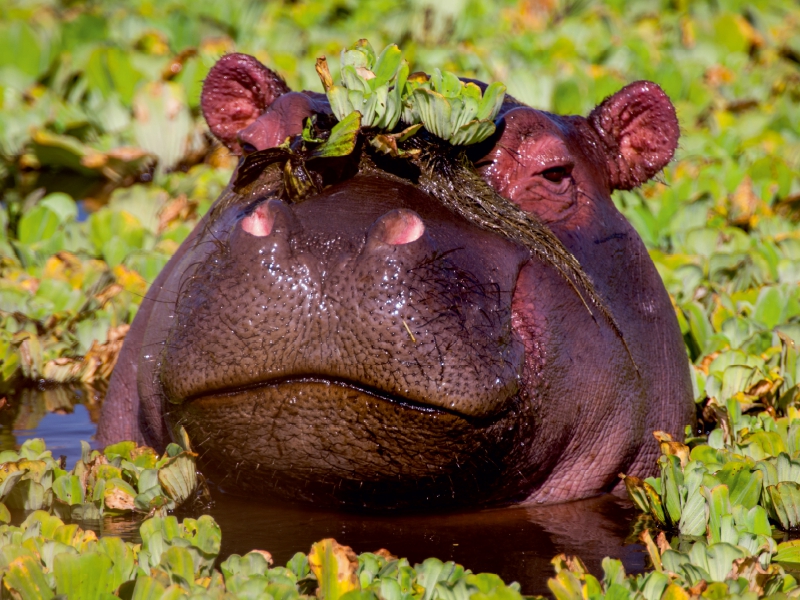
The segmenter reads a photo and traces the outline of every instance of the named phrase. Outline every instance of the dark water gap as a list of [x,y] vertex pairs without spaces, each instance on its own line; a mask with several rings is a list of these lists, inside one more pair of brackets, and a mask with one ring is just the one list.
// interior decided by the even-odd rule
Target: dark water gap
[[[268,498],[238,498],[212,490],[215,505],[208,511],[222,528],[222,557],[255,549],[269,550],[277,564],[284,564],[297,551],[307,552],[313,542],[330,536],[360,553],[385,548],[397,556],[406,556],[413,564],[431,556],[458,562],[474,572],[497,572],[506,582],[519,581],[525,594],[550,594],[545,583],[553,574],[551,559],[561,553],[580,556],[595,575],[601,573],[600,562],[606,556],[622,559],[627,572],[641,572],[645,566],[645,552],[640,544],[626,543],[636,511],[627,503],[609,495],[556,506],[516,507],[489,510],[402,514],[370,514],[282,502]],[[102,403],[103,389],[58,387],[21,389],[6,395],[5,405],[0,410],[0,449],[12,449],[31,437],[43,437],[55,457],[64,456],[70,469],[80,456],[80,440],[92,441]],[[81,524],[106,535],[118,535],[130,541],[138,541],[139,518],[107,518],[101,523]]]

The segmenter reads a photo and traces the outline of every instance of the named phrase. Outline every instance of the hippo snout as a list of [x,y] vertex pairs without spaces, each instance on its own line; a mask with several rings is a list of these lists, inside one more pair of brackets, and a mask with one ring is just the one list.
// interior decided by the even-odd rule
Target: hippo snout
[[[453,475],[460,463],[471,462],[466,450],[488,434],[509,436],[508,414],[517,408],[525,353],[521,339],[512,330],[511,307],[517,276],[529,253],[518,246],[451,218],[413,187],[368,177],[360,177],[302,204],[290,206],[277,199],[263,199],[246,206],[231,206],[201,243],[214,246],[208,257],[184,275],[157,379],[169,406],[168,420],[184,425],[192,438],[236,453],[238,460],[252,461],[252,466],[277,463],[281,456],[293,456],[293,469],[317,471],[322,480],[329,476],[330,443],[351,445],[374,443],[382,450],[365,453],[362,468],[336,471],[337,477],[360,482],[402,478],[419,481]],[[424,464],[418,460],[427,453],[419,443],[407,444],[408,437],[439,440]],[[262,444],[252,443],[267,430],[279,441]],[[453,448],[446,458],[440,454],[442,447]]]
[[294,207],[272,198],[248,207],[230,207],[231,215],[220,218],[229,231],[209,234],[220,246],[184,280],[160,373],[166,395],[173,405],[210,394],[226,393],[256,385],[301,378],[330,381],[374,391],[377,396],[481,418],[500,412],[518,389],[525,349],[512,330],[510,313],[516,278],[528,252],[433,210],[426,197],[407,185],[386,186],[386,181],[366,178]]

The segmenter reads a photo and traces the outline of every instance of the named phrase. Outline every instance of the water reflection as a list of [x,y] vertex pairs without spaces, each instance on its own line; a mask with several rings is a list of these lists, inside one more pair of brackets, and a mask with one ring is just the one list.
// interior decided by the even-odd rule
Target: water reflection
[[629,572],[641,572],[644,568],[644,552],[638,544],[624,545],[635,512],[628,504],[612,496],[603,497],[556,506],[524,508],[510,508],[442,514],[368,515],[285,504],[262,499],[252,500],[224,497],[210,511],[223,530],[223,554],[242,553],[255,548],[269,550],[277,563],[284,563],[298,550],[307,550],[312,542],[330,536],[360,552],[387,549],[396,555],[408,557],[412,564],[431,556],[460,563],[474,571],[498,573],[506,582],[519,581],[525,594],[549,594],[545,581],[554,574],[550,561],[559,553],[580,556],[594,574],[601,573],[600,562],[604,556],[620,558]]
[[[313,542],[330,536],[360,552],[386,548],[396,555],[408,557],[414,564],[430,556],[455,561],[476,572],[496,572],[506,581],[519,581],[525,594],[547,594],[546,581],[553,573],[550,560],[559,553],[580,556],[594,574],[599,573],[602,557],[609,556],[621,559],[629,573],[644,570],[644,551],[638,544],[624,544],[635,512],[627,503],[609,495],[564,505],[431,514],[365,514],[289,504],[265,498],[244,499],[214,493],[215,504],[209,511],[223,528],[222,554],[243,553],[256,548],[270,551],[278,564],[284,564],[296,551],[307,551]],[[66,455],[69,468],[80,456],[80,439],[91,440],[99,417],[103,391],[86,387],[68,388],[25,388],[9,395],[0,413],[0,449],[14,448],[30,437],[43,437],[55,456]],[[101,523],[85,523],[81,525],[101,533],[138,541],[139,518],[107,518]],[[18,523],[25,516],[15,515]]]
[[38,437],[44,438],[54,457],[66,456],[67,468],[71,469],[81,456],[80,440],[91,441],[95,433],[104,391],[86,386],[61,386],[25,388],[13,391],[5,397],[6,403],[0,411],[0,450],[15,449],[28,439]]

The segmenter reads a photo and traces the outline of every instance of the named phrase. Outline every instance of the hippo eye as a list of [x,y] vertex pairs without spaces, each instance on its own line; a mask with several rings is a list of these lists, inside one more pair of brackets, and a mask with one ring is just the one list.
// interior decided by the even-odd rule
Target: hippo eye
[[541,172],[540,175],[549,181],[558,184],[571,176],[572,169],[572,165],[561,165],[563,166],[558,166],[547,169]]

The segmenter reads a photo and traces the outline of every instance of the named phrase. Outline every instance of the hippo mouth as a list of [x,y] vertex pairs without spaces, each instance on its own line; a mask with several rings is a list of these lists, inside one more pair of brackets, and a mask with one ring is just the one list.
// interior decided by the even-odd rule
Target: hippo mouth
[[512,394],[498,402],[495,409],[477,414],[437,405],[423,400],[412,399],[397,393],[346,378],[325,376],[317,374],[280,376],[250,384],[204,392],[184,399],[179,403],[201,401],[205,398],[234,396],[269,387],[278,391],[282,388],[287,388],[318,385],[352,391],[364,396],[373,398],[405,410],[428,415],[448,415],[462,419],[478,428],[485,427],[496,421],[505,417],[514,406],[519,395]]
[[[223,489],[240,493],[271,491],[278,495],[310,501],[336,504],[357,502],[363,506],[386,508],[424,504],[434,505],[487,500],[486,489],[500,489],[506,461],[511,460],[532,421],[519,417],[525,410],[516,393],[490,414],[470,415],[450,408],[437,406],[348,379],[308,374],[278,377],[251,384],[196,395],[167,411],[167,418],[173,426],[183,426],[202,457],[203,470]],[[209,450],[235,449],[236,454]],[[236,470],[229,461],[235,456]]]

